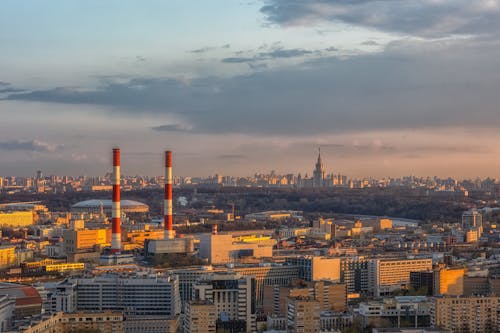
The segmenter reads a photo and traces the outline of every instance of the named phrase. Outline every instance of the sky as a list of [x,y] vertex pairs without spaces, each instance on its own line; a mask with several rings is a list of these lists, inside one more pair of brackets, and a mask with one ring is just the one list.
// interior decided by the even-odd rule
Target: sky
[[206,176],[216,174],[241,176],[267,172],[312,174],[319,146],[327,172],[355,177],[394,177],[406,175],[454,177],[500,176],[500,1],[494,0],[194,0],[145,1],[135,0],[60,0],[32,1],[2,0],[0,7],[0,175],[33,176],[38,169],[47,174],[72,175],[103,175],[111,170],[111,148],[119,146],[122,152],[122,174],[162,175],[162,151],[172,149],[176,176]]

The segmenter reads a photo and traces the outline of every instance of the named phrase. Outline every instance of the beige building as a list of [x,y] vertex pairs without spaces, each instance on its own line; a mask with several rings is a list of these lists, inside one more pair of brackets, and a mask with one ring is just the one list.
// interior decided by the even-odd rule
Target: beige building
[[216,325],[217,313],[215,305],[211,302],[207,301],[191,301],[186,304],[185,311],[183,328],[185,333],[207,333],[216,332]]
[[444,297],[442,298],[435,298],[431,307],[431,326],[438,327],[453,332],[483,333],[486,332],[500,332],[500,326],[499,316],[500,312],[500,297]]
[[424,271],[428,271],[432,269],[432,259],[378,259],[370,260],[368,264],[368,268],[369,288],[371,289],[371,293],[376,297],[389,293],[398,289],[407,288],[410,282],[410,272]]
[[272,257],[273,246],[276,244],[276,240],[272,239],[260,239],[240,241],[237,239],[233,239],[233,235],[217,234],[208,234],[200,236],[200,254],[202,258],[206,258],[210,264],[224,264],[248,257],[260,258],[267,257]]
[[296,257],[292,257],[286,258],[286,262],[293,265],[299,266],[300,275],[299,277],[307,281],[318,281],[323,280],[340,281],[340,264],[341,260],[340,258],[336,258],[313,256],[298,256]]
[[29,333],[70,333],[79,330],[85,330],[94,329],[104,333],[125,333],[123,314],[114,312],[86,313],[65,313],[59,312],[51,316],[42,318],[40,321],[32,320],[26,325],[19,328],[16,332]]
[[288,332],[292,333],[301,332],[307,332],[309,333],[320,332],[321,325],[320,318],[320,305],[318,301],[308,297],[290,297],[288,300],[287,320]]
[[270,302],[265,302],[264,313],[269,314],[271,313],[283,315],[287,313],[288,304],[287,303],[290,298],[302,297],[317,300],[319,304],[320,311],[329,311],[344,312],[347,308],[347,302],[346,285],[329,281],[323,281],[307,282],[300,280],[295,280],[292,286],[287,287],[269,286],[265,288],[265,299]]
[[32,211],[7,211],[5,212],[0,212],[0,225],[5,226],[17,228],[18,227],[24,227],[32,225],[35,223],[35,213]]

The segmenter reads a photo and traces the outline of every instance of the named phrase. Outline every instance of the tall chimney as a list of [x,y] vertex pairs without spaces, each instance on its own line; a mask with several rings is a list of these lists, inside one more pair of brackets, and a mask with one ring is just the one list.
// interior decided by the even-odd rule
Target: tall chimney
[[174,237],[173,227],[172,204],[172,151],[165,151],[165,178],[164,201],[164,239],[173,239]]
[[218,229],[217,224],[213,224],[212,227],[212,235],[217,235],[218,231]]
[[112,199],[112,228],[111,251],[113,253],[119,253],[121,250],[121,224],[120,201],[120,148],[113,148],[113,163],[112,186],[113,190]]

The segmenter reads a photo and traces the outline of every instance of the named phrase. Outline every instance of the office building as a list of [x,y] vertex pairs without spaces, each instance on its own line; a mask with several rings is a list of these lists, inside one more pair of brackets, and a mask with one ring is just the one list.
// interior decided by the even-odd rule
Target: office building
[[216,333],[216,325],[217,315],[216,306],[212,302],[208,301],[190,301],[186,304],[184,316],[184,321],[183,325],[184,333]]
[[341,260],[340,265],[340,281],[346,284],[347,292],[349,294],[355,294],[366,295],[369,290],[368,259],[361,257],[348,257]]
[[417,272],[410,272],[410,284],[413,289],[418,292],[422,292],[424,291],[427,296],[434,296],[434,271],[419,271]]
[[320,332],[321,325],[320,318],[320,303],[312,298],[298,296],[300,297],[289,297],[287,304],[287,322],[288,332],[292,333],[305,332],[311,333]]
[[464,275],[466,270],[463,268],[443,268],[445,269],[435,270],[434,273],[434,286],[433,290],[435,295],[440,295],[459,296],[464,293]]
[[368,264],[368,268],[370,292],[373,296],[378,297],[382,295],[388,294],[398,289],[406,289],[410,283],[410,272],[421,271],[428,271],[432,269],[432,259],[371,259]]
[[290,257],[286,258],[286,262],[299,267],[299,278],[309,281],[329,280],[334,281],[340,281],[340,265],[341,259],[315,256],[298,256],[296,257]]
[[200,256],[205,259],[207,259],[209,264],[224,264],[246,258],[271,258],[273,255],[273,247],[276,243],[276,240],[267,238],[243,239],[245,240],[233,239],[233,235],[219,234],[214,233],[210,234],[205,234],[200,237]]
[[251,332],[256,331],[255,324],[256,303],[255,296],[255,279],[249,276],[243,276],[238,274],[228,273],[212,273],[197,281],[193,286],[193,300],[198,301],[207,301],[215,304],[216,314],[216,323],[217,329],[222,329]]
[[[76,292],[76,310],[81,311],[121,311],[127,316],[161,316],[164,318],[171,318],[179,314],[181,310],[180,305],[178,278],[174,276],[138,275],[125,276],[115,275],[107,275],[90,278],[81,278],[68,280],[75,284],[76,288],[67,288],[68,293]],[[62,297],[64,290],[59,290],[59,297]],[[71,302],[69,298],[67,302]]]
[[4,211],[0,213],[0,225],[15,228],[31,226],[35,223],[35,213],[32,211]]

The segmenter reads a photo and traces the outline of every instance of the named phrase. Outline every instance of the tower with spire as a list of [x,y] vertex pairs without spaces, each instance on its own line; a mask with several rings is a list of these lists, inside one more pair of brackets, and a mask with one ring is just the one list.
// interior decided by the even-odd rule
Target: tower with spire
[[324,185],[325,173],[324,166],[321,159],[321,152],[319,147],[318,149],[318,157],[313,174],[313,187],[318,188],[323,187]]

